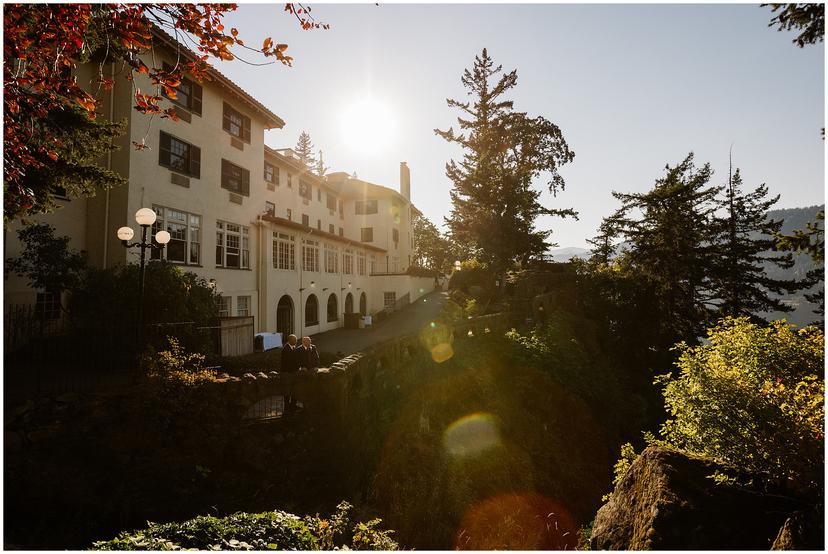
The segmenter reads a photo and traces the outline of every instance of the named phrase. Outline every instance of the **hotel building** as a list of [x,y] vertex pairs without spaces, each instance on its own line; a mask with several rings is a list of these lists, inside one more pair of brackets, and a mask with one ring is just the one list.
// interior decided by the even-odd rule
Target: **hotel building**
[[[137,249],[125,249],[115,235],[119,226],[135,227],[134,214],[141,207],[153,208],[158,216],[152,231],[167,230],[172,238],[163,250],[152,253],[210,281],[221,295],[221,316],[254,316],[255,332],[278,332],[310,335],[343,326],[344,314],[358,312],[368,314],[414,301],[433,288],[433,279],[409,275],[413,251],[412,219],[418,212],[411,202],[410,170],[401,162],[399,190],[359,180],[340,172],[318,177],[289,149],[273,149],[264,144],[264,130],[283,128],[283,120],[217,70],[209,70],[210,80],[183,79],[175,100],[165,99],[174,105],[182,121],[146,117],[134,110],[131,83],[119,77],[113,90],[106,92],[98,113],[112,121],[127,120],[127,132],[116,141],[120,147],[100,162],[128,178],[129,185],[100,192],[94,197],[62,200],[59,211],[32,219],[54,226],[58,235],[69,235],[72,248],[84,251],[90,265],[105,268],[138,260]],[[6,275],[4,299],[6,309],[13,304],[39,304],[42,311],[56,315],[57,298],[28,288],[23,278]],[[173,65],[177,44],[161,32],[155,35],[155,64],[160,56]],[[15,257],[21,250],[14,225],[6,234],[6,257]],[[98,70],[96,65],[79,67],[78,82],[90,82]],[[145,75],[135,75],[135,87],[151,91],[151,84]],[[145,143],[149,148],[136,151],[132,142]],[[149,53],[145,62],[152,65]]]

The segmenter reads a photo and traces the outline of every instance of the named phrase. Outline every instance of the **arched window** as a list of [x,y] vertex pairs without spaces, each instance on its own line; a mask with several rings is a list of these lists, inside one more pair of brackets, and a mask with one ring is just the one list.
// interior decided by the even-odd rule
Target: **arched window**
[[319,315],[318,302],[317,297],[312,293],[307,299],[305,309],[305,326],[310,326],[319,324]]
[[328,299],[327,306],[327,322],[333,322],[338,321],[338,303],[336,295],[331,293]]
[[367,297],[365,292],[362,292],[360,298],[360,312],[362,316],[367,315]]
[[354,304],[353,300],[353,296],[350,292],[346,295],[345,304],[345,314],[349,314],[353,313]]
[[293,302],[290,296],[284,294],[279,301],[277,307],[277,332],[282,333],[284,338],[285,337],[293,332]]

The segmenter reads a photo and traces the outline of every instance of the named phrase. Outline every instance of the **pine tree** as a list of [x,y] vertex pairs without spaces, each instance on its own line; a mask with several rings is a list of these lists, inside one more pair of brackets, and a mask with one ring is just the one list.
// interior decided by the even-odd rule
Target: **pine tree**
[[784,269],[794,266],[792,254],[781,255],[769,253],[775,246],[775,236],[781,228],[783,221],[767,219],[767,212],[779,200],[779,195],[768,199],[768,187],[762,184],[752,192],[743,192],[740,172],[738,168],[729,178],[725,193],[720,203],[724,216],[717,219],[718,236],[715,241],[718,254],[711,269],[712,285],[716,298],[720,301],[719,312],[721,316],[748,316],[761,320],[759,313],[767,311],[792,311],[791,307],[783,303],[778,295],[803,289],[804,283],[793,280],[780,280],[767,277],[765,264],[769,263]]
[[324,177],[329,168],[329,167],[324,164],[323,159],[322,152],[320,149],[318,152],[318,158],[316,162],[315,173],[320,177]]
[[[622,201],[622,208],[612,217],[618,227],[613,231],[625,239],[626,249],[622,256],[623,262],[636,277],[641,287],[646,289],[658,315],[650,345],[665,353],[675,343],[682,340],[692,343],[703,334],[715,311],[715,304],[709,276],[709,268],[713,266],[716,253],[713,245],[715,237],[714,214],[717,206],[715,200],[722,187],[708,186],[712,171],[708,163],[696,170],[691,152],[684,161],[674,167],[667,166],[665,176],[657,181],[653,189],[645,193],[626,194],[614,192],[614,196]],[[636,219],[630,214],[641,214]]]
[[310,135],[306,131],[302,131],[294,149],[300,160],[309,168],[316,167],[317,161],[313,153],[314,147],[312,143]]
[[516,70],[502,74],[502,66],[496,66],[484,48],[482,54],[475,57],[473,68],[465,70],[461,81],[472,100],[467,102],[450,99],[446,103],[462,113],[458,118],[459,132],[435,129],[435,133],[449,142],[460,145],[464,150],[463,158],[458,162],[452,159],[446,166],[446,174],[453,184],[451,192],[452,210],[447,220],[450,238],[460,250],[468,252],[498,273],[545,251],[550,232],[536,229],[534,223],[539,215],[576,216],[572,209],[547,209],[539,203],[540,192],[532,188],[533,180],[543,171],[551,175],[547,185],[553,193],[564,189],[564,182],[557,169],[574,158],[558,127],[542,117],[533,118],[514,110],[512,101],[505,98],[506,93],[517,85]]
[[[824,261],[825,242],[824,237],[824,210],[820,210],[815,217],[815,221],[807,223],[806,230],[799,229],[795,230],[792,235],[783,235],[777,231],[775,235],[776,243],[775,248],[782,251],[806,252],[818,266],[809,271],[806,276],[805,286],[810,287],[817,286],[817,290],[804,296],[809,301],[817,305],[813,312],[819,315],[824,315],[824,278],[825,274]],[[822,287],[818,286],[822,282]]]

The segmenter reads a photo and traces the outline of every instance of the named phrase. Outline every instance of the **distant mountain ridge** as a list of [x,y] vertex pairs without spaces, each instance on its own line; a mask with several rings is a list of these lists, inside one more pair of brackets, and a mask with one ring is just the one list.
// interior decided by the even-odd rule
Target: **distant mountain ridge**
[[[790,234],[797,229],[805,229],[808,223],[815,221],[817,212],[824,209],[824,205],[815,205],[807,207],[774,209],[768,212],[768,217],[775,220],[783,220],[781,231],[784,234]],[[794,311],[786,313],[774,312],[762,314],[769,319],[779,319],[784,318],[800,327],[819,319],[812,311],[816,306],[805,299],[804,295],[813,291],[800,291],[794,294],[786,296],[784,300],[794,307]],[[777,279],[789,279],[793,277],[798,280],[804,279],[807,273],[816,267],[809,255],[802,253],[794,253],[794,266],[788,269],[783,269],[770,263],[766,264],[766,272],[769,277]],[[591,253],[589,249],[577,247],[560,247],[547,250],[547,254],[556,262],[567,262],[576,257],[586,259],[590,257]],[[616,252],[620,252],[625,244],[621,243],[616,248]],[[824,287],[824,282],[817,286]]]

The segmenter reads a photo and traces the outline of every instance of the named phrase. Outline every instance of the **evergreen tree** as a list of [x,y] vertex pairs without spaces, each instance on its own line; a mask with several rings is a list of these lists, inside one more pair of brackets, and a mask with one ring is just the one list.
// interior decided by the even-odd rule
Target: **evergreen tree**
[[627,245],[621,261],[636,277],[639,285],[653,304],[657,315],[650,344],[659,351],[666,352],[677,342],[682,341],[693,343],[702,335],[715,310],[715,294],[711,288],[709,270],[714,264],[716,253],[714,245],[716,197],[722,188],[708,185],[712,172],[708,163],[696,170],[691,152],[684,161],[674,167],[667,166],[665,176],[657,181],[653,189],[645,193],[626,194],[614,192],[614,196],[622,201],[622,207],[613,217],[617,227],[612,231],[625,239]]
[[484,48],[482,54],[476,57],[472,69],[466,69],[461,80],[471,101],[446,100],[449,106],[460,110],[459,131],[435,129],[435,133],[449,142],[460,145],[465,152],[461,161],[451,160],[446,166],[446,174],[454,185],[450,194],[453,206],[450,216],[446,218],[451,239],[459,248],[486,264],[497,273],[505,272],[515,264],[545,251],[550,232],[535,229],[535,219],[541,215],[575,216],[572,209],[548,209],[539,203],[540,192],[532,188],[532,182],[542,172],[549,172],[548,188],[554,193],[564,188],[564,182],[557,169],[574,158],[558,127],[542,117],[531,118],[525,113],[514,111],[513,103],[504,96],[517,85],[517,71],[501,74],[502,66],[496,66]]
[[776,235],[781,228],[783,221],[768,219],[767,212],[778,201],[779,195],[768,199],[768,187],[763,184],[750,193],[742,192],[742,181],[739,168],[729,179],[721,205],[724,216],[717,220],[718,235],[715,242],[718,255],[714,260],[715,266],[711,268],[712,287],[719,302],[720,316],[749,316],[760,320],[758,313],[766,311],[791,312],[792,308],[775,296],[802,289],[805,284],[792,280],[773,279],[767,276],[765,262],[786,269],[793,266],[792,254],[781,255],[768,253],[774,248]]
[[422,215],[415,214],[412,223],[412,230],[414,241],[413,259],[416,265],[438,271],[448,273],[453,262],[451,256],[452,250],[449,242],[440,232],[434,224]]
[[324,164],[323,159],[322,152],[320,149],[318,152],[318,158],[316,162],[315,173],[320,177],[324,177],[326,172],[328,171],[329,167]]
[[300,159],[308,168],[315,167],[317,163],[317,161],[313,153],[314,148],[310,136],[307,132],[302,131],[300,135],[294,150]]

